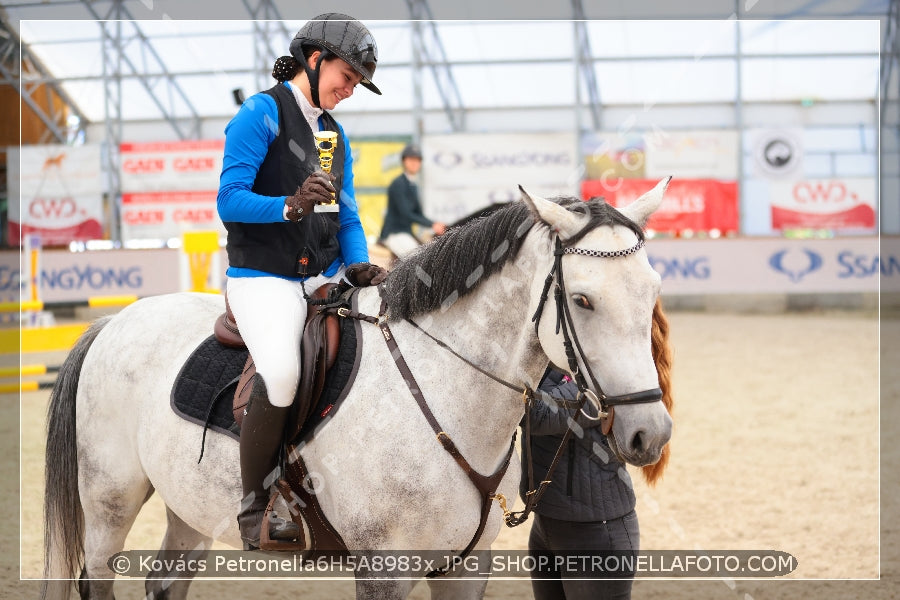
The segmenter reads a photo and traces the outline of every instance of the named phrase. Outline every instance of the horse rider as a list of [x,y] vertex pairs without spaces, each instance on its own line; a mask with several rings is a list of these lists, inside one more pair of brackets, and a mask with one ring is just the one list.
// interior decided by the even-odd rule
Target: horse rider
[[403,172],[389,184],[387,209],[379,241],[395,255],[400,258],[414,251],[422,242],[413,235],[412,228],[414,223],[431,229],[435,235],[442,235],[445,230],[445,224],[432,221],[423,214],[420,203],[418,189],[418,177],[422,164],[422,153],[416,144],[409,144],[400,152]]
[[[278,58],[272,73],[278,84],[247,99],[225,129],[226,136],[217,207],[227,231],[227,300],[257,369],[240,437],[240,465],[243,493],[238,522],[245,549],[258,549],[262,521],[281,445],[284,427],[300,378],[300,338],[307,314],[307,296],[323,284],[345,282],[355,286],[377,285],[387,276],[383,268],[369,263],[368,250],[355,199],[352,151],[343,128],[328,111],[352,96],[358,83],[380,96],[381,92],[371,80],[377,64],[377,46],[366,25],[345,14],[331,13],[319,15],[302,26],[290,44],[290,56]],[[314,132],[326,130],[339,133],[329,175],[320,168]],[[286,541],[297,537],[300,528],[288,520],[270,519],[270,538]],[[339,212],[315,212],[316,205],[331,203],[336,195]]]

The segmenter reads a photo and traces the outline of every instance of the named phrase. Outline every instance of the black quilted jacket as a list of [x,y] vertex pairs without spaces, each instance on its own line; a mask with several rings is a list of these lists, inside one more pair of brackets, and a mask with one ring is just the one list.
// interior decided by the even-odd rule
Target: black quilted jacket
[[[597,421],[589,421],[582,416],[577,423],[583,428],[580,435],[573,433],[552,476],[552,481],[535,510],[538,514],[557,519],[580,522],[608,520],[622,517],[634,509],[635,497],[630,477],[623,464],[613,456]],[[535,483],[543,480],[555,453],[568,427],[567,420],[575,411],[542,402],[539,394],[530,411],[532,432],[531,444]],[[574,400],[578,391],[575,383],[559,371],[549,370],[538,388],[552,395]],[[528,469],[526,452],[522,452],[522,478],[520,493],[524,501]]]

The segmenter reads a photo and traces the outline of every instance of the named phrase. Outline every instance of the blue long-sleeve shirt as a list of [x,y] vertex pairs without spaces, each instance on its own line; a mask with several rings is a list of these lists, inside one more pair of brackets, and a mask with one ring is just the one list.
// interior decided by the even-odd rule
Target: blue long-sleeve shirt
[[[251,191],[259,169],[279,131],[278,110],[273,97],[259,92],[247,100],[227,126],[222,170],[217,199],[218,214],[223,221],[254,223],[266,223],[283,222],[285,196],[272,197],[260,195]],[[369,261],[367,245],[355,197],[351,147],[342,127],[338,125],[345,144],[343,175],[343,185],[338,196],[340,229],[337,234],[342,256],[324,271],[324,275],[333,275],[341,265]],[[273,274],[253,269],[229,266],[226,274],[230,277],[274,276]]]

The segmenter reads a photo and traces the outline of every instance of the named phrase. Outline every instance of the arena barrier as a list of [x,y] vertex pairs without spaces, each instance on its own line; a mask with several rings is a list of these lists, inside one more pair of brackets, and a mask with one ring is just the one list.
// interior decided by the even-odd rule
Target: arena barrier
[[[89,323],[75,323],[42,327],[31,327],[23,326],[0,329],[0,353],[19,355],[27,353],[57,351],[68,351],[88,327]],[[83,301],[45,303],[39,300],[28,300],[20,302],[0,302],[0,313],[26,313],[77,307],[88,307],[95,308],[125,306],[136,301],[138,297],[134,295],[93,297]],[[47,375],[58,372],[59,366],[37,365],[24,365],[12,367],[0,367],[0,379],[19,378],[20,382],[10,383],[0,383],[0,393],[13,393],[52,388],[54,381],[22,381],[23,377]]]
[[76,301],[52,302],[46,303],[39,300],[30,300],[19,302],[0,302],[0,312],[24,312],[83,307],[89,307],[93,308],[123,306],[130,304],[138,300],[138,296],[134,295],[122,295],[120,296],[111,296],[93,297],[86,300]]
[[20,380],[12,383],[0,383],[0,393],[13,393],[29,391],[36,391],[42,389],[51,389],[55,384],[55,380],[49,381],[22,380],[23,377],[36,377],[49,374],[58,373],[60,366],[50,366],[42,364],[27,365],[8,367],[0,367],[0,379],[9,379],[16,378]]
[[[0,353],[20,353],[69,350],[87,327],[89,323],[74,323],[76,324],[56,325],[45,327],[27,327],[9,328],[0,330]],[[114,296],[95,297],[82,301],[60,302],[46,303],[39,300],[30,300],[19,302],[0,302],[0,313],[31,312],[78,307],[92,307],[90,308],[125,306],[136,301],[139,297],[132,295]]]

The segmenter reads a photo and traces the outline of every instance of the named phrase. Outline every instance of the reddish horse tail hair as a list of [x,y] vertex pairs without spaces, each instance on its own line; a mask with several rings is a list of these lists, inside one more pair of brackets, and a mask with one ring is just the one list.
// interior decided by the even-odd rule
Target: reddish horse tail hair
[[[669,329],[668,319],[662,310],[662,301],[658,298],[653,311],[653,316],[651,332],[652,344],[652,355],[656,365],[659,381],[659,386],[662,392],[662,401],[668,412],[672,415],[674,402],[671,390],[671,373],[673,353],[668,341]],[[651,486],[655,485],[662,475],[668,463],[670,456],[670,443],[664,446],[659,460],[654,464],[640,468],[647,484]]]

